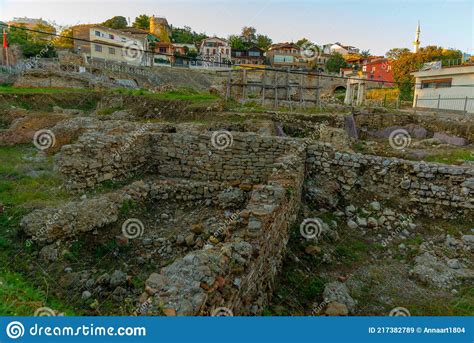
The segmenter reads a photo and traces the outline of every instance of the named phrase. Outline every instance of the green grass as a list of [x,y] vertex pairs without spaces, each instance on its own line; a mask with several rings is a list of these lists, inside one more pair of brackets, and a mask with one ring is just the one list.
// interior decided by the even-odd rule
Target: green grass
[[103,108],[99,110],[97,110],[97,114],[101,116],[106,116],[110,115],[119,110],[121,110],[121,108],[117,108],[119,107],[115,108]]
[[72,311],[63,305],[57,300],[50,297],[45,293],[32,286],[19,274],[0,270],[0,315],[5,316],[33,316],[36,310],[42,307],[47,307],[66,315],[75,315]]
[[431,298],[422,297],[418,298],[411,298],[409,301],[405,300],[406,305],[402,299],[395,299],[396,303],[409,309],[411,314],[415,316],[424,316],[428,315],[433,316],[474,316],[474,288],[467,285],[458,288],[459,293],[453,297],[446,296],[445,298],[438,298],[436,302]]
[[345,265],[350,265],[354,262],[361,261],[366,255],[368,251],[368,246],[365,242],[358,240],[352,239],[348,239],[341,243],[336,247],[335,252]]
[[50,299],[47,294],[47,285],[36,287],[43,283],[39,278],[30,283],[20,272],[27,271],[33,263],[30,259],[32,255],[26,252],[37,248],[33,246],[25,248],[25,238],[19,237],[18,231],[21,219],[34,208],[38,206],[53,205],[63,202],[67,197],[63,189],[61,180],[53,170],[53,162],[51,157],[37,158],[38,150],[31,145],[18,145],[13,147],[0,147],[0,200],[3,206],[3,210],[0,214],[0,280],[2,284],[0,288],[0,315],[33,315],[34,311],[40,307],[46,306],[64,312],[65,306],[61,306],[58,302]]
[[474,152],[468,150],[462,149],[458,149],[442,154],[432,155],[427,157],[425,161],[447,164],[459,164],[465,161],[474,161]]
[[57,174],[53,172],[53,162],[51,157],[37,159],[38,150],[32,146],[26,145],[19,145],[11,147],[0,147],[0,198],[5,206],[15,206],[24,205],[28,207],[32,207],[38,203],[45,204],[52,204],[61,202],[66,196],[65,192],[62,188],[62,181]]
[[32,88],[20,87],[4,86],[0,86],[0,94],[39,94],[37,93],[44,94],[56,94],[60,93],[81,92],[92,92],[95,90],[84,88]]
[[115,93],[134,96],[145,96],[153,99],[168,100],[174,100],[189,101],[197,103],[204,102],[215,101],[221,98],[217,95],[208,93],[198,92],[194,90],[189,89],[185,89],[175,90],[159,93],[150,92],[150,91],[142,89],[136,90],[132,90],[119,88],[112,91]]

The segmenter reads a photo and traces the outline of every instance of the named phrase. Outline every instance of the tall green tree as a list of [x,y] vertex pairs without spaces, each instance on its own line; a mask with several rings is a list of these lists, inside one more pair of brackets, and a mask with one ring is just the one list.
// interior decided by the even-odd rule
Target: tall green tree
[[364,58],[367,58],[371,56],[370,50],[363,50],[360,52],[360,56]]
[[272,39],[268,36],[262,34],[258,34],[257,36],[256,45],[260,48],[264,50],[268,49],[269,46],[273,43]]
[[206,34],[202,33],[198,33],[192,30],[190,26],[185,26],[184,28],[174,27],[172,27],[172,41],[176,43],[187,44],[198,44],[204,39],[209,37]]
[[122,29],[127,27],[128,25],[126,18],[122,16],[115,16],[111,18],[102,23],[103,26],[108,27],[114,29]]
[[342,68],[347,67],[347,63],[342,54],[335,52],[333,52],[326,62],[326,69],[330,72],[337,73],[341,70],[339,69]]
[[133,27],[148,31],[149,31],[150,25],[150,18],[149,16],[145,14],[141,14],[135,18],[135,20],[132,25]]
[[232,35],[228,37],[228,41],[232,49],[242,49],[242,50],[247,48],[247,44],[243,41],[242,37],[237,35]]

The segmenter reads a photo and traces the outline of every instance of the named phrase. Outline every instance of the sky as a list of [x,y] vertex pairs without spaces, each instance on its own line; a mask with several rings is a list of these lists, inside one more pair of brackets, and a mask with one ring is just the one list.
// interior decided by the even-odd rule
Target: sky
[[132,22],[137,15],[143,14],[166,17],[169,23],[177,27],[189,26],[196,31],[225,38],[232,34],[240,33],[242,26],[254,26],[258,33],[269,35],[275,42],[295,41],[304,37],[317,44],[323,44],[337,42],[367,50],[376,55],[384,55],[390,48],[401,47],[412,48],[417,22],[421,22],[421,46],[437,45],[449,48],[455,48],[474,55],[474,0],[299,0],[143,0],[125,1],[103,0],[99,1],[85,0],[0,0],[0,21],[7,21],[15,17],[41,18],[55,22],[60,25],[71,25],[89,23],[99,23],[118,14],[130,18]]

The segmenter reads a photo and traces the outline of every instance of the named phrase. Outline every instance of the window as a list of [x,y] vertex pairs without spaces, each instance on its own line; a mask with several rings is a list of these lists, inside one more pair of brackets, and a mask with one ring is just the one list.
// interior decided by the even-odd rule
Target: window
[[159,50],[160,53],[167,53],[167,48],[165,47],[160,47]]
[[254,57],[260,57],[260,52],[258,51],[249,51],[249,56]]
[[109,47],[108,52],[109,50],[109,54],[114,55],[115,55],[115,48],[113,48]]
[[242,56],[242,52],[238,51],[236,51],[235,54],[236,57],[238,57]]
[[96,36],[100,37],[101,35],[100,31],[95,31],[95,36]]
[[293,56],[275,55],[274,58],[274,62],[277,63],[292,63],[294,62],[294,58]]
[[94,47],[96,52],[102,52],[102,46],[97,44],[95,44]]
[[213,49],[213,55],[216,55],[217,52],[216,49]]
[[436,79],[434,80],[428,80],[422,81],[421,87],[422,89],[431,88],[450,88],[452,85],[452,79]]
[[226,55],[230,54],[229,53],[229,49],[226,49]]

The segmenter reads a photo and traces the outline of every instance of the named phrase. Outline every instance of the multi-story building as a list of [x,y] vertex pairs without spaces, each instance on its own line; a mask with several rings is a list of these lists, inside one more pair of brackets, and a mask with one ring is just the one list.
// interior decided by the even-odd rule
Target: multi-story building
[[189,64],[187,57],[190,53],[197,55],[197,51],[196,47],[192,44],[183,44],[167,42],[158,42],[154,44],[155,48],[155,52],[153,61],[153,65],[160,64],[178,64],[185,65]]
[[90,59],[132,64],[135,65],[150,65],[149,56],[145,53],[148,49],[148,32],[136,29],[132,30],[127,29],[119,30],[113,29],[99,25],[94,24],[92,25],[79,25],[72,28],[74,41],[74,51],[81,54]]
[[369,80],[381,81],[386,82],[385,86],[393,86],[394,77],[392,67],[392,60],[387,58],[380,58],[376,59],[369,60],[362,65],[362,71],[365,76]]
[[246,64],[261,65],[265,64],[264,50],[256,46],[254,46],[248,49],[232,49],[231,53],[232,57],[232,63],[237,65]]
[[279,43],[271,45],[266,53],[267,60],[271,66],[276,67],[287,67],[295,69],[297,68],[301,68],[306,69],[308,66],[307,58],[303,55],[299,46],[294,43]]
[[220,63],[231,63],[231,48],[227,40],[215,37],[211,37],[213,38],[208,38],[203,40],[200,46],[199,52],[203,60],[215,62]]

